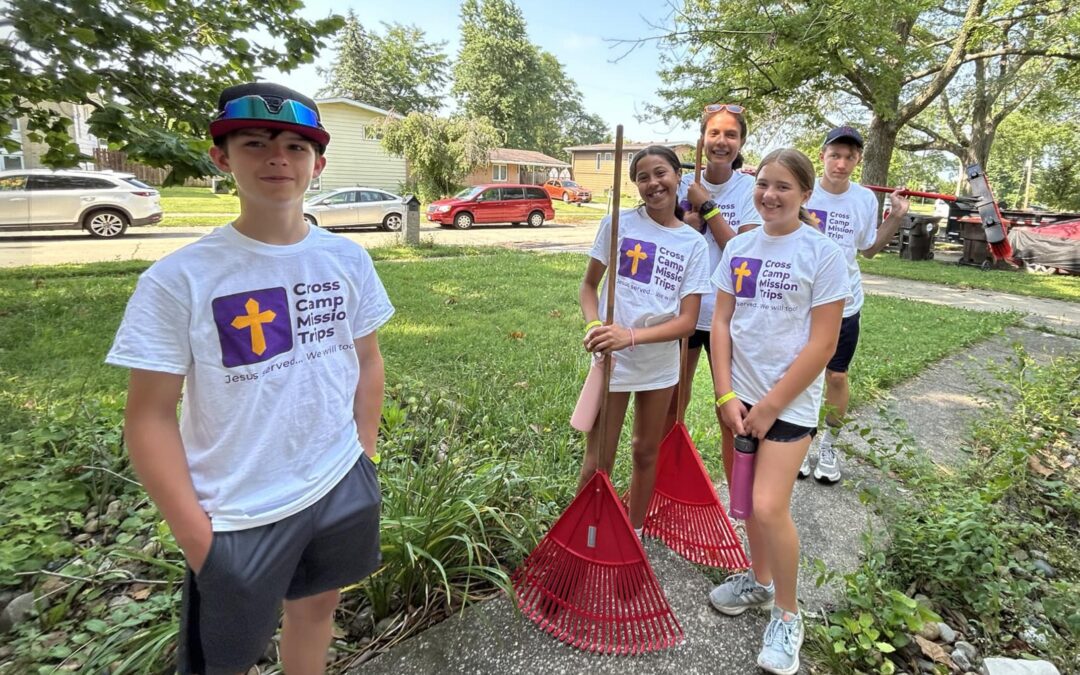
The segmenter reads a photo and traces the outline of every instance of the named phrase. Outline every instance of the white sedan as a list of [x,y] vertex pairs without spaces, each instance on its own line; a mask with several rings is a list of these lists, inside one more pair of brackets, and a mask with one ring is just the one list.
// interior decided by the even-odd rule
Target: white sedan
[[337,189],[308,199],[304,206],[304,217],[310,224],[326,228],[333,228],[363,226],[376,226],[387,231],[400,231],[405,218],[406,208],[401,197],[379,189],[359,187]]

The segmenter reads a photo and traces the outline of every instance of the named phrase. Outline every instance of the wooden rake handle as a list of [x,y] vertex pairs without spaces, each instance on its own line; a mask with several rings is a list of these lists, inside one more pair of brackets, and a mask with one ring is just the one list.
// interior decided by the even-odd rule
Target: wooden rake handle
[[[619,260],[618,249],[618,231],[620,210],[623,138],[623,125],[616,126],[615,149],[615,159],[610,228],[610,237],[608,263],[606,273],[607,280],[606,317],[605,325],[611,325],[614,321],[615,293],[617,272]],[[600,429],[599,442],[596,448],[598,466],[599,454],[602,448],[606,448],[610,391],[611,367],[611,351],[604,354],[603,367],[603,394],[599,415]]]

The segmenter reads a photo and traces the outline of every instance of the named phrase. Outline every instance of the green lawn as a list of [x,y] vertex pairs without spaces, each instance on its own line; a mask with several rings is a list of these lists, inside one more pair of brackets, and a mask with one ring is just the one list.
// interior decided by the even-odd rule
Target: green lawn
[[551,200],[555,211],[555,220],[560,223],[574,224],[597,223],[602,219],[606,212],[595,208],[573,204],[566,204],[559,200]]
[[[398,312],[379,335],[389,378],[382,436],[383,570],[362,586],[347,593],[339,624],[347,633],[336,645],[342,658],[353,655],[361,638],[378,637],[351,619],[364,605],[374,607],[375,619],[401,613],[405,599],[440,616],[506,582],[502,570],[517,563],[569,501],[581,458],[582,439],[567,423],[588,363],[580,347],[582,324],[576,298],[585,258],[577,254],[546,255],[432,246],[418,250],[376,249],[377,268]],[[59,664],[78,651],[68,664],[92,673],[131,655],[133,672],[161,671],[171,657],[182,567],[180,554],[138,487],[123,479],[132,475],[119,441],[127,373],[101,364],[143,263],[123,263],[0,270],[0,345],[0,405],[0,589],[52,592],[39,606],[41,616],[4,639],[15,646],[11,673]],[[856,404],[917,373],[944,355],[996,332],[1017,319],[1013,315],[974,313],[895,299],[868,297],[852,382]],[[718,432],[706,366],[700,367],[688,423],[713,475],[719,474]],[[625,487],[629,461],[624,449],[614,477],[617,486]],[[164,582],[150,587],[117,582],[132,576]],[[37,571],[48,567],[83,581],[57,580]],[[445,256],[471,254],[442,260],[395,262],[409,256]],[[83,536],[90,518],[100,522],[94,532]],[[129,594],[125,605],[115,601],[119,593]]]
[[160,189],[162,207],[166,214],[173,213],[234,214],[239,212],[239,199],[233,194],[214,194],[209,188],[191,187],[170,187]]
[[859,256],[859,266],[864,273],[937,283],[963,288],[978,289],[1076,302],[1080,302],[1080,278],[1060,275],[1045,275],[996,270],[986,271],[973,267],[933,260],[929,261],[914,261],[902,260],[896,253],[883,253],[870,260]]

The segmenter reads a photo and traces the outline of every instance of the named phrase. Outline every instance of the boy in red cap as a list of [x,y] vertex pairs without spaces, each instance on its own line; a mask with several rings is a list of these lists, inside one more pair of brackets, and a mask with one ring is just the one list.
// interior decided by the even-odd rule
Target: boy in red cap
[[[379,564],[379,506],[376,441],[384,389],[384,368],[375,332],[394,312],[367,252],[352,241],[306,224],[301,210],[307,185],[324,170],[328,136],[313,100],[277,84],[249,83],[224,89],[210,131],[214,141],[210,154],[218,168],[235,176],[241,209],[237,219],[153,264],[140,278],[106,362],[131,369],[124,432],[134,469],[170,527],[188,563],[181,616],[179,670],[183,673],[244,673],[260,659],[278,626],[280,606],[285,602],[280,654],[287,673],[323,673],[340,588],[370,575]],[[184,392],[179,422],[175,411]]]

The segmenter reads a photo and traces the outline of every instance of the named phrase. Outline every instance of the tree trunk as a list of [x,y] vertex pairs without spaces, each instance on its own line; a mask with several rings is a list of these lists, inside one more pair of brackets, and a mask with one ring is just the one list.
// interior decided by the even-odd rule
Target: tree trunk
[[[862,182],[866,184],[889,186],[888,180],[889,168],[899,130],[897,123],[893,121],[886,121],[875,115],[872,119],[866,141]],[[878,194],[879,204],[884,195]]]

